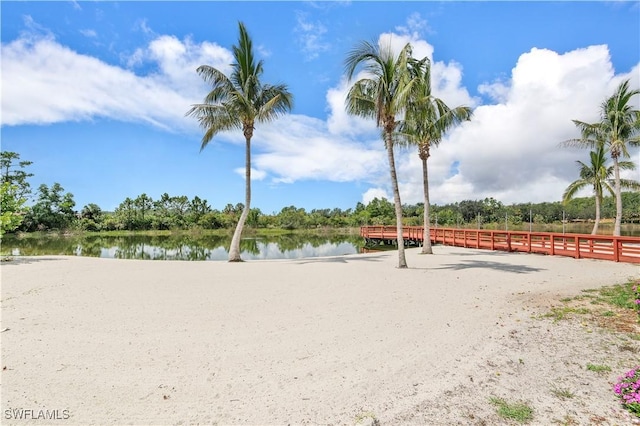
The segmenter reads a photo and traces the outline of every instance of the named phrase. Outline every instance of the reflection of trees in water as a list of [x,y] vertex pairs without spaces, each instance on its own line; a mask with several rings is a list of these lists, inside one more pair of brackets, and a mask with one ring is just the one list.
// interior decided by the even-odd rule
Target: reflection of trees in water
[[[134,235],[116,236],[94,235],[69,236],[55,235],[33,235],[23,238],[8,236],[2,240],[4,250],[9,251],[16,247],[21,255],[76,255],[96,257],[104,256],[123,259],[166,260],[212,260],[214,252],[227,253],[230,242],[230,236],[195,235],[182,233],[169,235]],[[309,247],[327,252],[327,245],[338,246],[345,243],[352,244],[356,253],[363,242],[359,236],[303,234],[289,233],[291,234],[258,236],[241,240],[241,251],[250,256],[259,257],[266,247],[275,247],[282,253],[305,250],[309,254]]]
[[134,259],[167,260],[205,260],[209,259],[211,251],[218,248],[224,248],[226,238],[213,236],[195,236],[180,234],[178,235],[146,236],[133,236],[119,237],[116,245],[115,257],[119,258]]
[[256,256],[260,254],[260,250],[259,243],[261,239],[251,238],[247,238],[240,241],[240,249],[241,253],[248,253]]

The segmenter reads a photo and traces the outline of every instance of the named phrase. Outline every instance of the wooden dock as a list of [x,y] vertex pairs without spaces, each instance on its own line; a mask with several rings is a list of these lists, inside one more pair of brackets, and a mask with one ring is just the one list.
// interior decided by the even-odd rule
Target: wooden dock
[[[573,257],[577,259],[581,258],[607,260],[618,262],[640,263],[640,237],[623,236],[619,237],[600,235],[515,231],[481,230],[449,228],[430,228],[431,243],[479,249],[498,250],[512,252],[522,252]],[[395,226],[365,226],[360,228],[360,234],[365,240],[368,245],[397,244],[397,231]],[[424,228],[419,226],[405,226],[403,230],[403,239],[406,246],[420,246],[423,242]]]

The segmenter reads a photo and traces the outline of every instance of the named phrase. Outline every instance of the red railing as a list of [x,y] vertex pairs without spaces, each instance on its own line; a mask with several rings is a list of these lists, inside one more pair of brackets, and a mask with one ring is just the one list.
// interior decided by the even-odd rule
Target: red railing
[[[544,232],[509,231],[444,228],[430,228],[431,242],[454,246],[495,250],[536,253],[574,257],[607,260],[621,262],[640,263],[640,237],[623,236],[619,237],[600,235],[578,234],[564,234]],[[396,240],[396,226],[363,226],[360,231],[360,235],[367,240],[380,241],[387,241]],[[403,240],[418,243],[423,241],[424,228],[416,226],[405,226],[403,230]]]

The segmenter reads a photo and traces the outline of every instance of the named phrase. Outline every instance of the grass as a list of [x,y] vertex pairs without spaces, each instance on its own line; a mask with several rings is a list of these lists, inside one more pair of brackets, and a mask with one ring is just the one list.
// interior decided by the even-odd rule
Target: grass
[[630,278],[626,283],[607,286],[599,288],[582,290],[580,294],[570,297],[561,298],[562,306],[552,306],[547,312],[538,318],[550,318],[555,322],[578,316],[583,316],[582,321],[594,321],[598,326],[629,334],[630,338],[637,340],[638,325],[640,325],[640,316],[635,303],[635,294],[633,287],[639,283],[636,279]]
[[632,289],[635,284],[631,279],[630,281],[624,284],[620,284],[604,287],[597,289],[583,290],[584,295],[575,297],[576,300],[584,298],[592,299],[591,304],[606,304],[621,308],[634,308],[633,299],[634,301],[634,294]]
[[611,367],[604,365],[594,364],[588,363],[586,366],[587,370],[599,373],[604,372],[609,372],[611,371]]
[[607,303],[622,308],[634,308],[633,299],[634,301],[634,293],[632,289],[634,283],[630,281],[629,283],[602,288],[600,292],[600,296]]
[[551,389],[551,393],[558,398],[564,400],[573,398],[575,395],[573,392],[568,389],[562,389],[554,387],[555,388]]
[[510,403],[502,398],[496,397],[491,397],[490,402],[497,407],[497,411],[498,415],[504,418],[514,420],[521,423],[525,423],[531,421],[533,418],[533,409],[523,402]]
[[549,313],[543,315],[543,317],[548,318],[553,318],[556,322],[566,318],[573,314],[582,315],[590,313],[590,310],[586,308],[580,307],[563,306],[561,307],[553,307]]

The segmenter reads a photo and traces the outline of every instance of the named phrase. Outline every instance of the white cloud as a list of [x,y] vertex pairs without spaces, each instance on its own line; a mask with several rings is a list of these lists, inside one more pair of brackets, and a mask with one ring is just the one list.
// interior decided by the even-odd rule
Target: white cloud
[[388,194],[386,190],[381,188],[371,188],[364,192],[362,196],[362,203],[366,205],[376,198],[381,199],[385,198],[390,201],[393,201],[393,196]]
[[[328,89],[326,97],[328,113],[327,126],[330,133],[336,135],[340,134],[355,137],[359,135],[366,134],[379,133],[376,129],[376,123],[372,120],[368,120],[358,117],[351,116],[346,112],[345,105],[346,97],[350,87],[353,82],[348,82],[343,78],[338,85],[339,86]],[[361,77],[356,76],[353,80],[354,81]]]
[[315,118],[293,114],[282,118],[273,123],[266,125],[257,124],[252,145],[257,149],[254,155],[254,164],[258,170],[264,170],[274,177],[274,182],[290,183],[300,180],[308,179],[344,182],[366,180],[384,170],[382,166],[385,156],[382,144],[377,140],[372,141],[353,139],[343,135],[330,134],[325,122]]
[[[259,181],[263,180],[267,177],[267,173],[264,171],[251,168],[251,181]],[[243,167],[239,168],[234,169],[234,172],[240,176],[244,179],[245,177],[246,169]]]
[[[543,49],[533,49],[520,57],[512,72],[511,81],[482,85],[486,93],[491,93],[498,103],[476,107],[473,119],[451,133],[433,153],[430,162],[431,202],[442,203],[493,197],[505,203],[554,201],[559,200],[566,186],[578,177],[574,166],[575,160],[587,158],[587,151],[560,147],[560,143],[578,135],[572,120],[597,121],[601,101],[611,94],[621,78],[615,77],[606,46],[593,46],[561,54]],[[415,202],[421,199],[418,191],[420,164],[416,159],[408,163],[403,175],[404,185],[410,188],[407,202]],[[458,161],[458,175],[449,176],[451,164]]]
[[81,28],[80,33],[86,37],[93,38],[97,37],[97,34],[95,30],[89,29],[82,29]]
[[298,43],[302,46],[302,50],[307,60],[312,60],[318,57],[320,53],[328,50],[330,46],[329,43],[325,41],[323,37],[327,32],[326,26],[319,22],[310,22],[308,19],[308,14],[301,12],[297,12],[297,24],[294,30],[294,32],[298,34]]
[[402,34],[408,35],[414,39],[419,39],[424,32],[431,32],[426,20],[423,19],[419,13],[415,12],[407,18],[406,26],[397,26],[396,30]]
[[153,40],[146,48],[137,50],[130,61],[130,65],[153,63],[157,68],[156,72],[142,76],[130,71],[78,53],[60,44],[50,34],[40,35],[29,34],[2,46],[2,125],[46,124],[64,121],[76,121],[104,117],[118,120],[144,122],[166,129],[180,129],[195,128],[194,120],[183,117],[190,105],[200,101],[207,88],[195,71],[200,64],[208,64],[220,68],[227,67],[231,60],[231,54],[226,50],[212,43],[195,44],[188,39],[182,40],[169,36],[161,36]]

